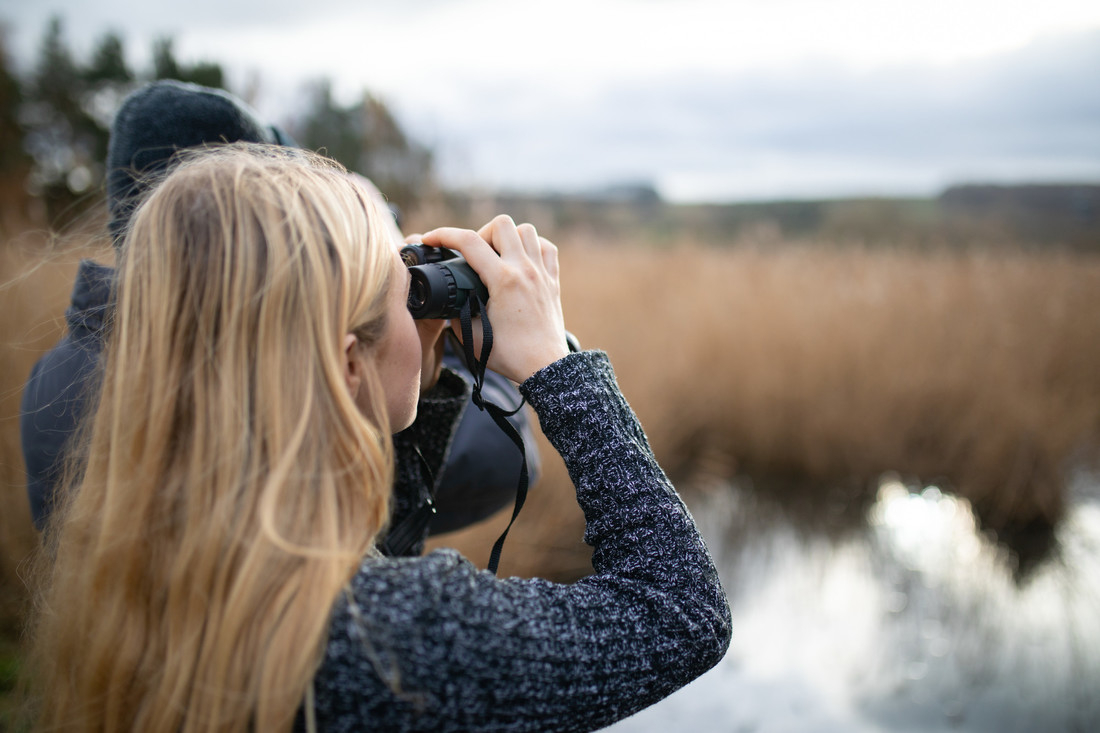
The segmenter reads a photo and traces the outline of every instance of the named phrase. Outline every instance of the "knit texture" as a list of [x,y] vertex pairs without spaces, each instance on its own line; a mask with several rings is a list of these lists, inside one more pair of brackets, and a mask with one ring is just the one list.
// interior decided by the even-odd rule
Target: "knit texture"
[[594,547],[594,574],[569,586],[536,579],[498,579],[448,549],[420,558],[367,558],[333,609],[328,647],[314,682],[315,708],[320,731],[583,731],[601,728],[661,699],[715,665],[730,641],[730,611],[715,569],[691,517],[656,462],[638,422],[619,391],[605,354],[587,351],[566,357],[530,377],[520,388],[538,415],[545,434],[564,458],[586,518],[585,540]]

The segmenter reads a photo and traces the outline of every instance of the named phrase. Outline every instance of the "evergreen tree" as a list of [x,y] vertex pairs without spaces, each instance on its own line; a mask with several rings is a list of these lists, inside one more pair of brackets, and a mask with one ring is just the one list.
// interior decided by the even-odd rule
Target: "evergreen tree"
[[23,94],[17,79],[9,70],[10,60],[7,53],[6,40],[0,35],[0,178],[7,182],[13,177],[19,177],[18,186],[22,189],[22,176],[26,173],[29,163],[23,147],[23,130],[19,122],[19,110],[23,101]]
[[77,196],[89,190],[97,183],[99,152],[104,147],[100,137],[106,133],[91,115],[86,112],[82,104],[88,85],[65,43],[61,19],[55,16],[49,23],[30,82],[21,117],[26,130],[25,147],[33,160],[30,182],[31,192],[40,194],[45,200],[50,221],[57,223],[62,212],[69,212]]
[[[117,33],[107,33],[97,43],[87,64],[83,66],[74,58],[65,41],[61,19],[55,16],[49,23],[20,108],[20,121],[26,132],[22,145],[33,161],[29,178],[29,190],[45,199],[51,224],[62,224],[68,215],[75,214],[94,201],[85,194],[101,190],[111,122],[122,101],[141,79],[127,65],[123,41]],[[224,75],[220,65],[208,62],[182,64],[175,58],[171,38],[155,41],[152,73],[144,78],[173,78],[213,87],[224,87]]]
[[295,138],[307,148],[320,150],[349,168],[370,178],[388,198],[401,209],[412,209],[433,184],[433,157],[430,149],[407,136],[383,101],[366,92],[356,104],[342,106],[333,98],[330,80],[321,79],[308,86],[306,112],[293,128]]
[[96,127],[94,136],[95,146],[93,153],[95,164],[97,185],[103,173],[102,167],[106,159],[110,125],[123,99],[135,87],[136,77],[127,65],[122,40],[117,34],[109,32],[100,39],[95,48],[89,65],[82,72],[85,87],[82,91],[81,106],[85,113],[94,120]]
[[116,33],[108,32],[99,42],[94,52],[90,63],[84,74],[85,79],[92,85],[103,82],[111,83],[126,82],[133,82],[134,76],[126,62],[122,40]]
[[0,34],[0,236],[6,237],[9,231],[24,226],[29,217],[26,207],[28,199],[24,183],[30,168],[30,161],[23,148],[24,134],[18,116],[23,100],[22,90],[17,79],[9,70],[10,61],[7,54],[5,39]]
[[159,38],[153,42],[153,73],[154,79],[180,79],[180,69],[172,50],[173,42],[171,38]]
[[307,102],[304,116],[294,124],[292,133],[299,142],[307,148],[320,151],[349,168],[360,172],[360,132],[354,108],[345,108],[337,104],[332,95],[331,82],[326,78],[310,83],[306,91]]
[[[225,89],[225,76],[221,65],[213,62],[181,63],[175,56],[172,38],[161,38],[154,42],[152,70],[146,75],[135,74],[126,63],[124,44],[119,34],[108,33],[100,39],[84,67],[74,58],[65,42],[61,19],[55,16],[49,23],[40,48],[38,61],[19,101],[19,85],[0,72],[0,116],[18,108],[20,125],[0,118],[0,143],[8,150],[20,147],[8,141],[19,135],[32,163],[28,189],[45,199],[51,224],[63,224],[63,214],[75,213],[94,200],[85,195],[101,189],[110,125],[124,97],[143,79],[172,79]],[[321,149],[344,165],[371,178],[391,201],[401,208],[412,209],[433,183],[433,158],[430,149],[407,136],[384,102],[367,93],[353,105],[342,106],[334,98],[329,80],[320,80],[309,87],[306,111],[291,133],[308,148]],[[6,152],[0,149],[0,173],[4,170]]]
[[169,38],[160,38],[154,42],[153,51],[153,79],[173,79],[215,88],[225,88],[223,68],[219,64],[212,62],[200,62],[190,65],[180,64],[173,53],[173,40]]
[[425,195],[434,181],[433,169],[434,159],[430,149],[406,135],[384,102],[369,94],[365,94],[359,106],[364,129],[362,157],[368,174],[386,194],[401,207],[410,208]]

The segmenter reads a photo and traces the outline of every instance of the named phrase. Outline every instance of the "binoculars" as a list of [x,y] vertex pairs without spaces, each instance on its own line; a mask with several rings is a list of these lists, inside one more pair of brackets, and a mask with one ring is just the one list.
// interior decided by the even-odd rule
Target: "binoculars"
[[400,255],[411,276],[411,285],[408,298],[408,308],[414,319],[443,319],[458,318],[465,304],[470,301],[472,315],[478,315],[479,309],[477,295],[483,303],[489,299],[489,293],[477,274],[459,253],[447,248],[414,244],[404,246],[400,251]]

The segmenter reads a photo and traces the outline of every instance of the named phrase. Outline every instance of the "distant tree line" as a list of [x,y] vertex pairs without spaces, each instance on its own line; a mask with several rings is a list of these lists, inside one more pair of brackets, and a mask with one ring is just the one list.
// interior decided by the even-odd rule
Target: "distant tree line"
[[[0,186],[9,205],[14,198],[42,200],[50,225],[60,226],[98,199],[102,189],[110,123],[125,96],[139,85],[156,79],[174,79],[226,89],[226,74],[220,63],[210,61],[184,62],[176,57],[171,37],[154,40],[151,69],[136,70],[128,63],[122,38],[112,31],[98,38],[88,59],[76,58],[66,41],[62,19],[56,16],[49,21],[31,68],[22,75],[15,71],[0,37]],[[304,147],[324,152],[349,168],[370,177],[400,208],[413,208],[421,195],[431,188],[434,179],[432,151],[406,134],[383,102],[368,93],[351,105],[340,105],[333,97],[329,80],[319,79],[308,85],[300,112],[289,121],[278,121]]]

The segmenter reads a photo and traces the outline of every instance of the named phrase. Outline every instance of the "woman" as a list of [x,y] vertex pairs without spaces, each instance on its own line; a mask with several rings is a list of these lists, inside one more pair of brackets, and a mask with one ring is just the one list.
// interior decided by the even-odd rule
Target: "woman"
[[230,146],[189,159],[168,175],[136,213],[123,252],[116,313],[99,402],[89,429],[81,479],[50,531],[52,571],[41,605],[36,640],[43,729],[178,731],[223,730],[588,730],[604,726],[663,697],[718,662],[729,641],[729,611],[714,568],[688,514],[656,464],[636,420],[619,393],[605,354],[567,354],[559,294],[557,250],[530,227],[500,216],[479,232],[443,228],[423,235],[424,243],[458,249],[488,286],[495,343],[489,366],[520,384],[550,440],[564,456],[585,513],[596,573],[572,585],[492,577],[449,550],[418,558],[384,558],[371,548],[386,523],[395,463],[389,435],[413,424],[441,457],[466,395],[466,385],[445,370],[427,400],[417,394],[437,379],[434,344],[444,324],[413,321],[406,308],[408,277],[373,199],[351,177],[314,156],[257,146]]

